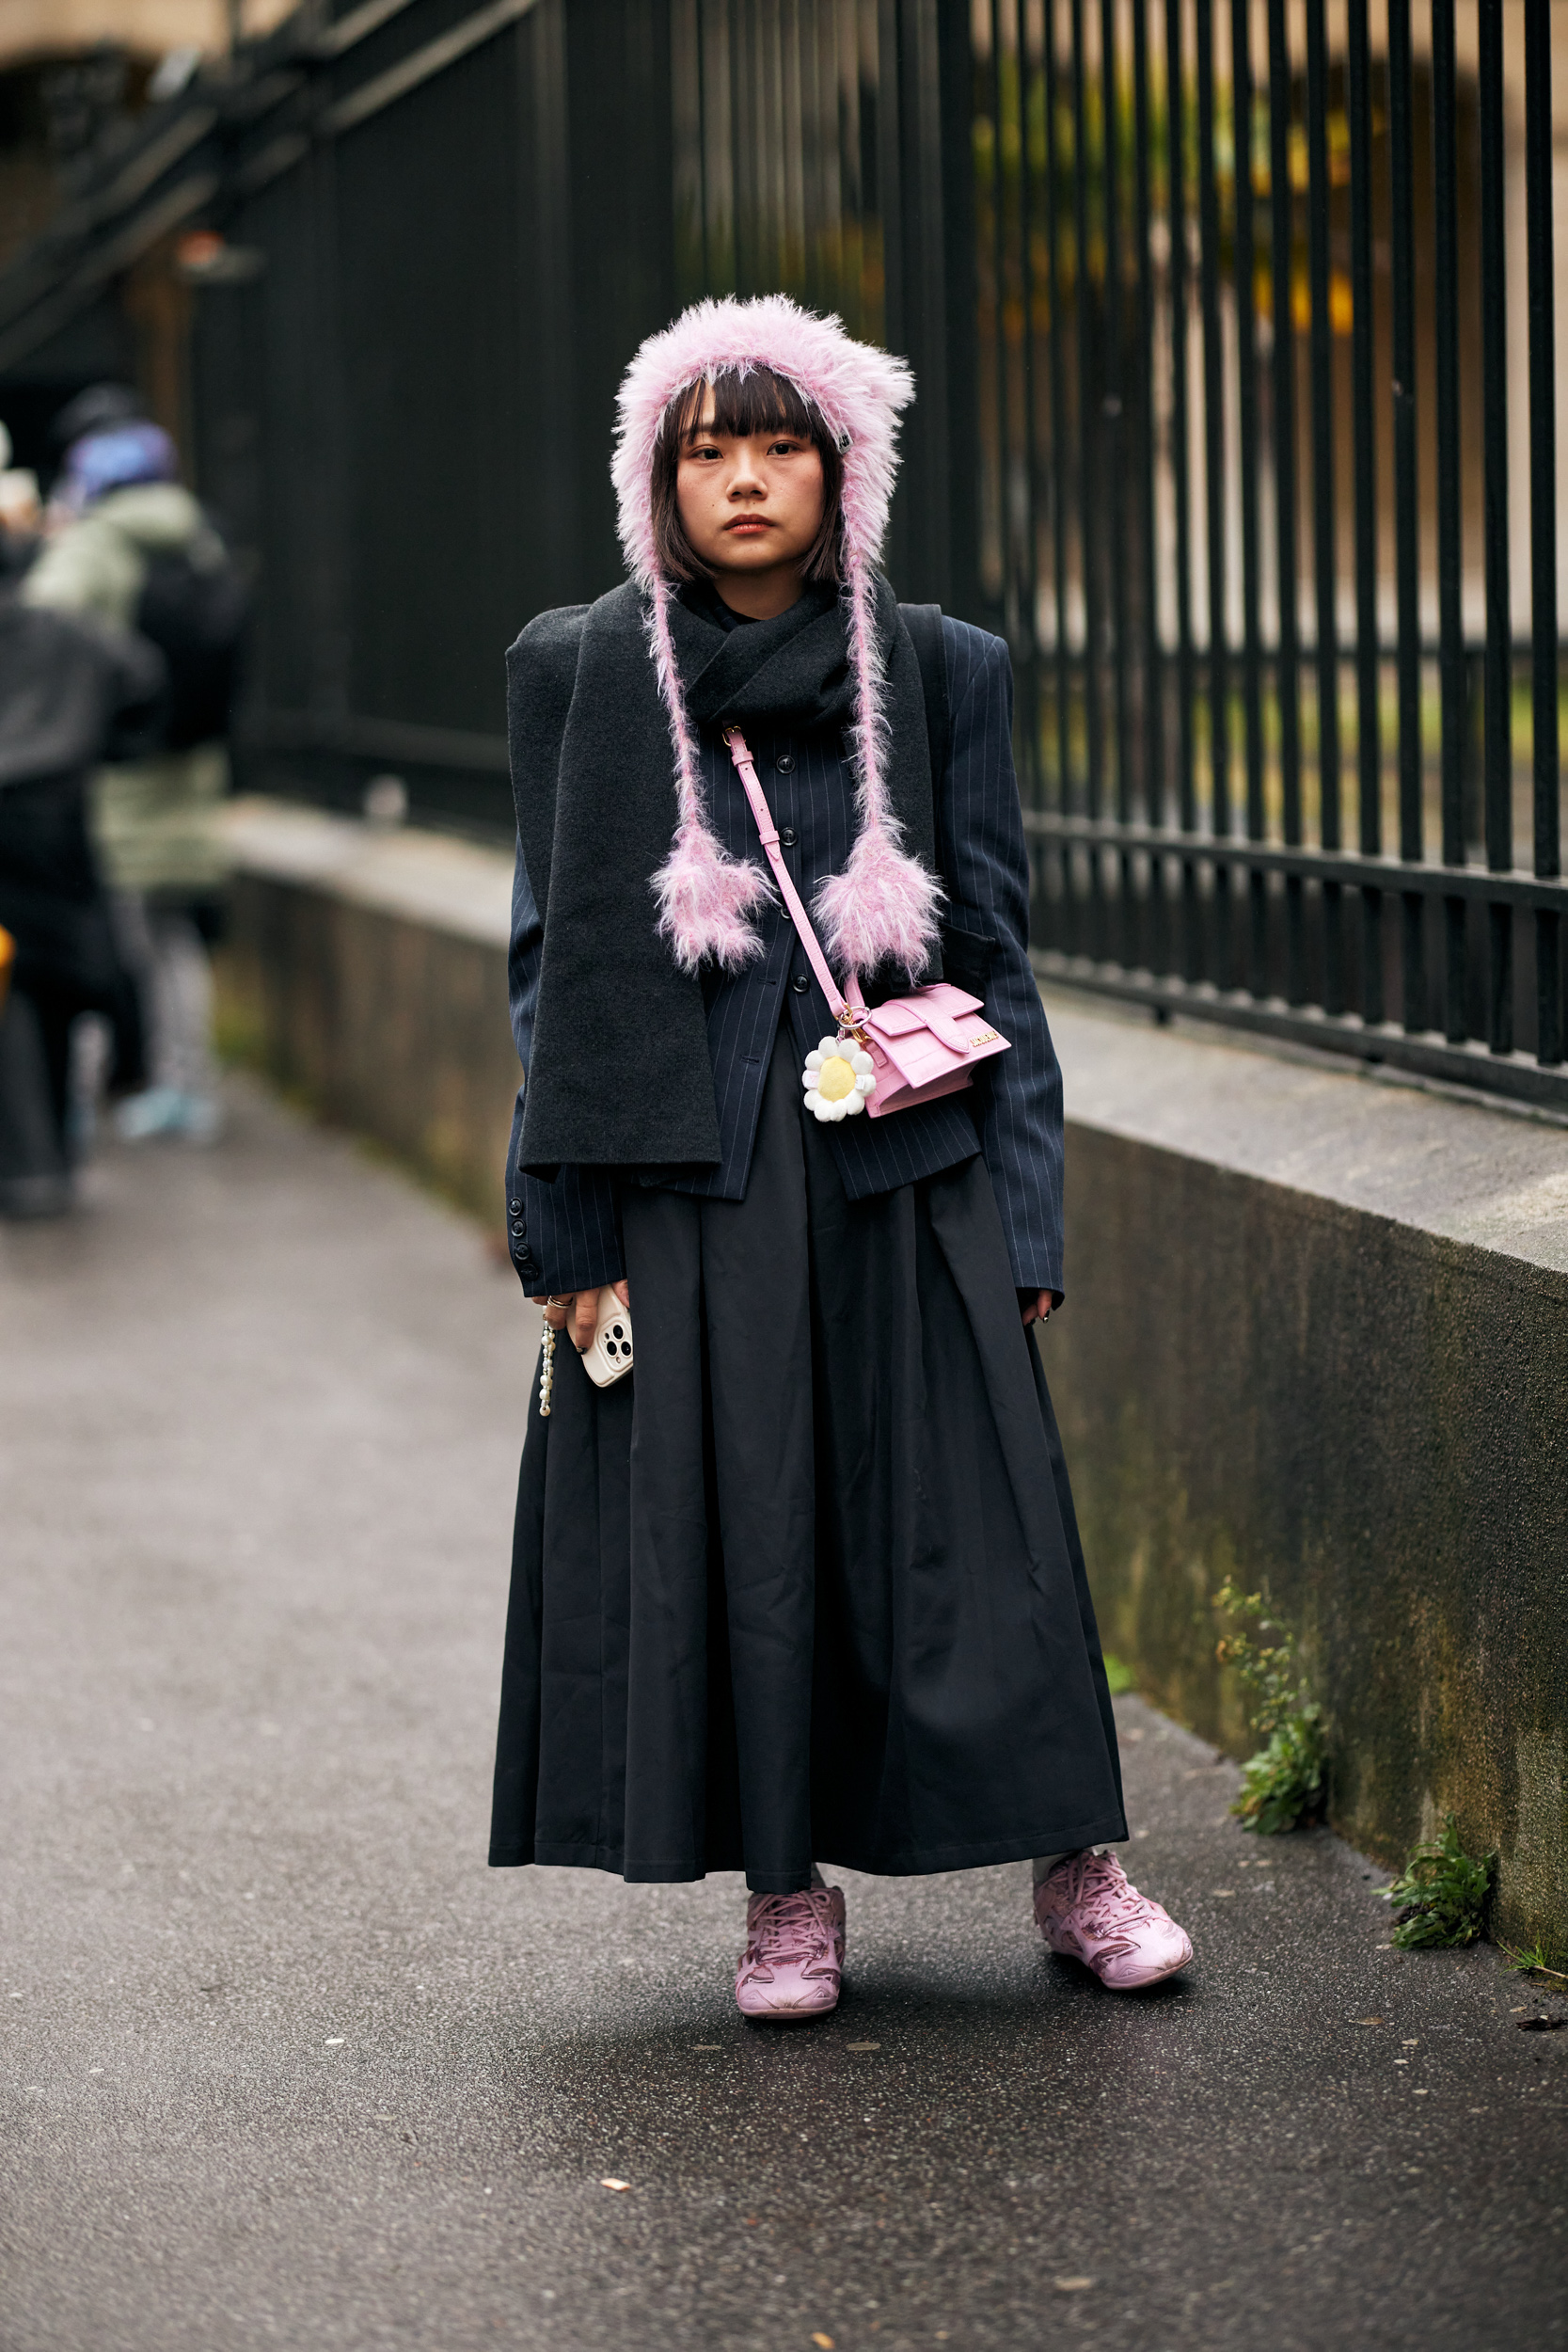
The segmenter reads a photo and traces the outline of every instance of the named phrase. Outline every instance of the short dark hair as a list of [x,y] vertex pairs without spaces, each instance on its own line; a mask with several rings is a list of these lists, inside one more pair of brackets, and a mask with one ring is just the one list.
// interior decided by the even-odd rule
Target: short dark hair
[[665,409],[655,444],[650,485],[653,532],[658,564],[666,577],[681,582],[713,578],[713,572],[695,554],[681,521],[676,498],[677,470],[682,447],[695,437],[709,389],[715,395],[715,412],[711,431],[727,437],[743,437],[775,429],[811,439],[821,458],[824,496],[822,523],[804,562],[804,578],[810,581],[837,581],[842,574],[842,452],[817,408],[788,379],[759,364],[742,375],[736,369],[721,370],[709,381],[703,378],[673,395]]

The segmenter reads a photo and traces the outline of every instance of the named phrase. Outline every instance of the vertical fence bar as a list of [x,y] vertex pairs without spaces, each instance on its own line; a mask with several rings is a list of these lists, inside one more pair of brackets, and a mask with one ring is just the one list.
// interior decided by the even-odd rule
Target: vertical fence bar
[[837,12],[819,22],[804,11],[799,23],[805,131],[804,183],[808,191],[806,284],[822,286],[824,306],[848,307],[843,274],[843,224],[839,179],[836,94]]
[[[1534,872],[1543,879],[1560,875],[1558,598],[1556,569],[1555,308],[1552,166],[1551,18],[1549,0],[1526,0],[1526,151],[1531,531],[1531,632]],[[1560,917],[1554,910],[1538,910],[1536,917],[1537,1058],[1552,1067],[1562,1059]]]
[[[1269,0],[1268,9],[1274,441],[1278,633],[1275,672],[1284,839],[1289,847],[1302,843],[1294,322],[1293,317],[1293,214],[1290,150],[1291,83],[1286,0]],[[1306,997],[1303,889],[1299,879],[1288,877],[1285,883],[1285,993],[1290,1004],[1300,1004]]]
[[819,274],[826,245],[818,196],[818,156],[814,119],[816,42],[800,7],[781,12],[780,41],[782,56],[785,250],[795,282],[801,285],[806,301],[816,307],[823,301]]
[[[1234,268],[1238,356],[1238,423],[1243,623],[1242,673],[1245,775],[1245,828],[1248,839],[1262,840],[1265,830],[1264,770],[1259,612],[1259,424],[1253,141],[1254,99],[1248,0],[1230,0],[1234,179]],[[1267,895],[1262,874],[1248,872],[1247,987],[1255,996],[1267,990]]]
[[[1419,861],[1423,850],[1419,615],[1418,564],[1418,497],[1416,400],[1415,259],[1411,31],[1409,0],[1388,0],[1392,315],[1392,391],[1398,646],[1400,855],[1405,861]],[[1418,892],[1402,894],[1402,1010],[1403,1029],[1412,1034],[1426,1027],[1423,900]]]
[[[1363,856],[1382,854],[1380,682],[1378,630],[1372,253],[1371,121],[1368,0],[1348,0],[1348,87],[1352,220],[1353,375],[1358,813],[1359,846]],[[1384,1021],[1382,892],[1365,888],[1362,898],[1361,1012],[1368,1025]]]
[[[1178,811],[1180,830],[1189,834],[1196,830],[1194,734],[1195,698],[1191,598],[1191,509],[1188,383],[1187,241],[1184,164],[1184,103],[1182,74],[1182,0],[1165,0],[1168,264],[1167,275],[1172,392],[1170,461],[1173,485],[1177,623]],[[1189,982],[1199,976],[1199,914],[1196,865],[1189,856],[1181,861],[1182,975]]]
[[1017,574],[1011,482],[1010,371],[1006,326],[1007,289],[1005,70],[1003,19],[1005,0],[990,0],[990,16],[991,61],[992,248],[991,259],[994,287],[993,361],[995,377],[999,517],[1004,627],[1010,647],[1016,647],[1018,637],[1016,619]]
[[731,0],[732,103],[731,107],[732,151],[731,160],[734,226],[734,270],[736,292],[747,295],[756,291],[758,243],[758,205],[756,196],[756,169],[760,145],[755,99],[757,81],[753,14],[748,0]]
[[1139,374],[1142,388],[1140,461],[1141,522],[1140,585],[1143,657],[1142,705],[1143,803],[1146,824],[1163,823],[1164,765],[1164,697],[1157,598],[1156,437],[1154,405],[1154,295],[1151,246],[1150,123],[1148,13],[1144,0],[1134,0],[1132,13],[1133,56],[1134,197],[1138,281]]
[[1029,85],[1026,0],[1015,0],[1014,13],[1019,152],[1018,239],[1022,327],[1022,460],[1024,479],[1024,514],[1020,537],[1020,639],[1024,660],[1024,731],[1029,749],[1034,806],[1044,806],[1040,690],[1037,521],[1039,510],[1037,389],[1035,366],[1035,284],[1032,244],[1034,204],[1029,141]]
[[[1100,459],[1088,222],[1089,178],[1088,126],[1085,69],[1084,0],[1070,0],[1073,140],[1074,318],[1078,372],[1078,426],[1079,555],[1084,612],[1082,687],[1085,744],[1085,808],[1091,820],[1103,815],[1104,742],[1101,672],[1100,524]],[[1099,850],[1091,849],[1087,856],[1089,916],[1094,954],[1106,952],[1101,862]]]
[[[1502,17],[1503,0],[1479,0],[1479,91],[1481,175],[1481,355],[1484,458],[1484,548],[1486,609],[1483,706],[1484,829],[1487,864],[1492,871],[1507,871],[1513,865],[1512,690],[1508,439],[1505,175]],[[1492,1053],[1508,1054],[1513,1047],[1513,912],[1508,905],[1488,908],[1487,1041]]]
[[[1053,570],[1054,611],[1054,690],[1060,805],[1065,813],[1071,808],[1070,654],[1067,632],[1068,568],[1067,533],[1067,421],[1062,349],[1062,299],[1060,260],[1058,102],[1055,0],[1043,0],[1043,59],[1046,118],[1046,221],[1048,294],[1051,320],[1049,365],[1051,407]],[[1070,850],[1063,850],[1064,904],[1070,904],[1072,874]]]
[[[1440,757],[1442,858],[1446,865],[1465,864],[1465,773],[1467,686],[1461,596],[1461,533],[1456,90],[1454,0],[1432,0],[1433,262],[1435,338],[1436,509],[1439,620]],[[1465,1013],[1465,903],[1456,895],[1444,899],[1444,1032],[1449,1042],[1462,1042],[1469,1030]]]
[[[1220,314],[1220,217],[1215,156],[1215,108],[1212,0],[1196,0],[1201,310],[1204,392],[1205,508],[1208,647],[1206,692],[1210,755],[1211,826],[1220,837],[1231,831],[1226,596],[1225,364]],[[1228,867],[1219,867],[1212,882],[1213,946],[1211,976],[1222,988],[1229,985],[1231,954],[1229,929],[1231,884]]]
[[[1112,638],[1117,819],[1129,824],[1132,818],[1127,587],[1125,459],[1125,308],[1121,242],[1119,106],[1117,85],[1117,0],[1101,0],[1101,93],[1104,249],[1104,437],[1110,497],[1110,624]],[[1133,890],[1133,861],[1124,849],[1117,864],[1118,942],[1124,962],[1132,961],[1130,923]]]
[[[1341,770],[1338,696],[1333,336],[1330,277],[1330,191],[1327,147],[1327,75],[1325,0],[1307,0],[1307,104],[1309,180],[1310,398],[1313,465],[1313,515],[1320,840],[1324,850],[1341,847]],[[1341,1014],[1345,1002],[1341,890],[1336,883],[1322,885],[1324,1010]]]
[[1126,603],[1123,361],[1123,310],[1117,75],[1116,0],[1101,0],[1101,103],[1102,133],[1102,204],[1104,267],[1101,385],[1102,439],[1108,493],[1108,542],[1111,552],[1109,590],[1117,818],[1122,823],[1131,819],[1126,633]]
[[706,85],[708,72],[701,0],[697,2],[693,24],[693,58],[697,124],[696,153],[699,222],[699,248],[703,293],[710,294],[714,287],[714,255],[710,223],[710,197],[708,184],[707,146],[708,105]]
[[[1006,148],[1007,124],[1004,18],[1006,0],[988,0],[990,72],[991,187],[990,256],[993,287],[992,354],[997,478],[997,519],[1004,632],[1015,660],[1020,652],[1024,621],[1020,610],[1018,532],[1012,491],[1013,465],[1009,357],[1007,341],[1008,273]],[[1022,742],[1023,793],[1037,805],[1040,747],[1029,710],[1029,673],[1025,673],[1022,724],[1016,730]],[[1070,902],[1064,893],[1063,920],[1070,925]],[[1031,898],[1038,866],[1031,853]],[[1024,529],[1033,532],[1032,513]]]

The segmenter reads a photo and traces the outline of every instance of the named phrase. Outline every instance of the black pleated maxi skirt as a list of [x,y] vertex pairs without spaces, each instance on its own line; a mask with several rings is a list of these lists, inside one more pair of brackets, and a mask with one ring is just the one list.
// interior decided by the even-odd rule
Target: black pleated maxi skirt
[[1002,1862],[1126,1837],[1115,1728],[1063,1456],[1037,1351],[1022,1326],[1000,1218],[984,1158],[860,1203],[847,1198],[827,1136],[805,1108],[787,1023],[775,1044],[747,1194],[738,1203],[628,1184],[623,1226],[637,1352],[633,1375],[604,1391],[593,1387],[569,1343],[559,1344],[551,1417],[540,1418],[535,1386],[521,1464],[494,1796],[491,1864],[589,1865],[637,1882],[689,1882],[713,1869],[743,1869],[752,1888],[786,1892],[806,1884],[814,1860],[879,1874],[918,1874]]

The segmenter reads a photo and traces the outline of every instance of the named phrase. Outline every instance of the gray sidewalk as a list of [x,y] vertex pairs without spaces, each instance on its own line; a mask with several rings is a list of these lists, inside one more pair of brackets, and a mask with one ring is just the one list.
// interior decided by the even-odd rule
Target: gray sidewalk
[[535,1321],[467,1225],[240,1085],[231,1136],[213,1153],[108,1154],[75,1223],[0,1232],[0,1723],[6,1788],[0,1962],[4,2352],[249,2352],[249,2347],[1034,2347],[1054,2336],[1146,2351],[1550,2344],[1567,2336],[1568,2034],[1516,2031],[1518,2017],[1566,2008],[1520,1987],[1491,1953],[1394,1954],[1375,1872],[1325,1834],[1259,1843],[1226,1818],[1232,1770],[1135,1702],[1122,1702],[1136,1877],[1189,1924],[1199,1956],[1187,1978],[1143,2000],[1115,1997],[1037,1947],[1023,1866],[915,1883],[848,1880],[850,1982],[835,2020],[785,2034],[742,2026],[729,1995],[739,1883],[635,1890],[588,1873],[487,1873],[483,1851],[511,1502]]

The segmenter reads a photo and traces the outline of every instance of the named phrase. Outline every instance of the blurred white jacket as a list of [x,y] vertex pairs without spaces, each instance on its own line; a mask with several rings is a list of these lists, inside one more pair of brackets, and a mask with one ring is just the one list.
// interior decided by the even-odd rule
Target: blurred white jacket
[[[211,891],[227,879],[228,860],[218,815],[228,789],[228,752],[215,741],[179,752],[164,752],[97,772],[92,796],[94,842],[104,876],[112,888],[190,897]],[[161,553],[185,553],[199,564],[209,553],[214,564],[223,561],[223,547],[192,494],[179,484],[156,483],[109,492],[49,540],[24,580],[22,595],[26,603],[100,618],[120,628],[133,629],[150,564]]]

